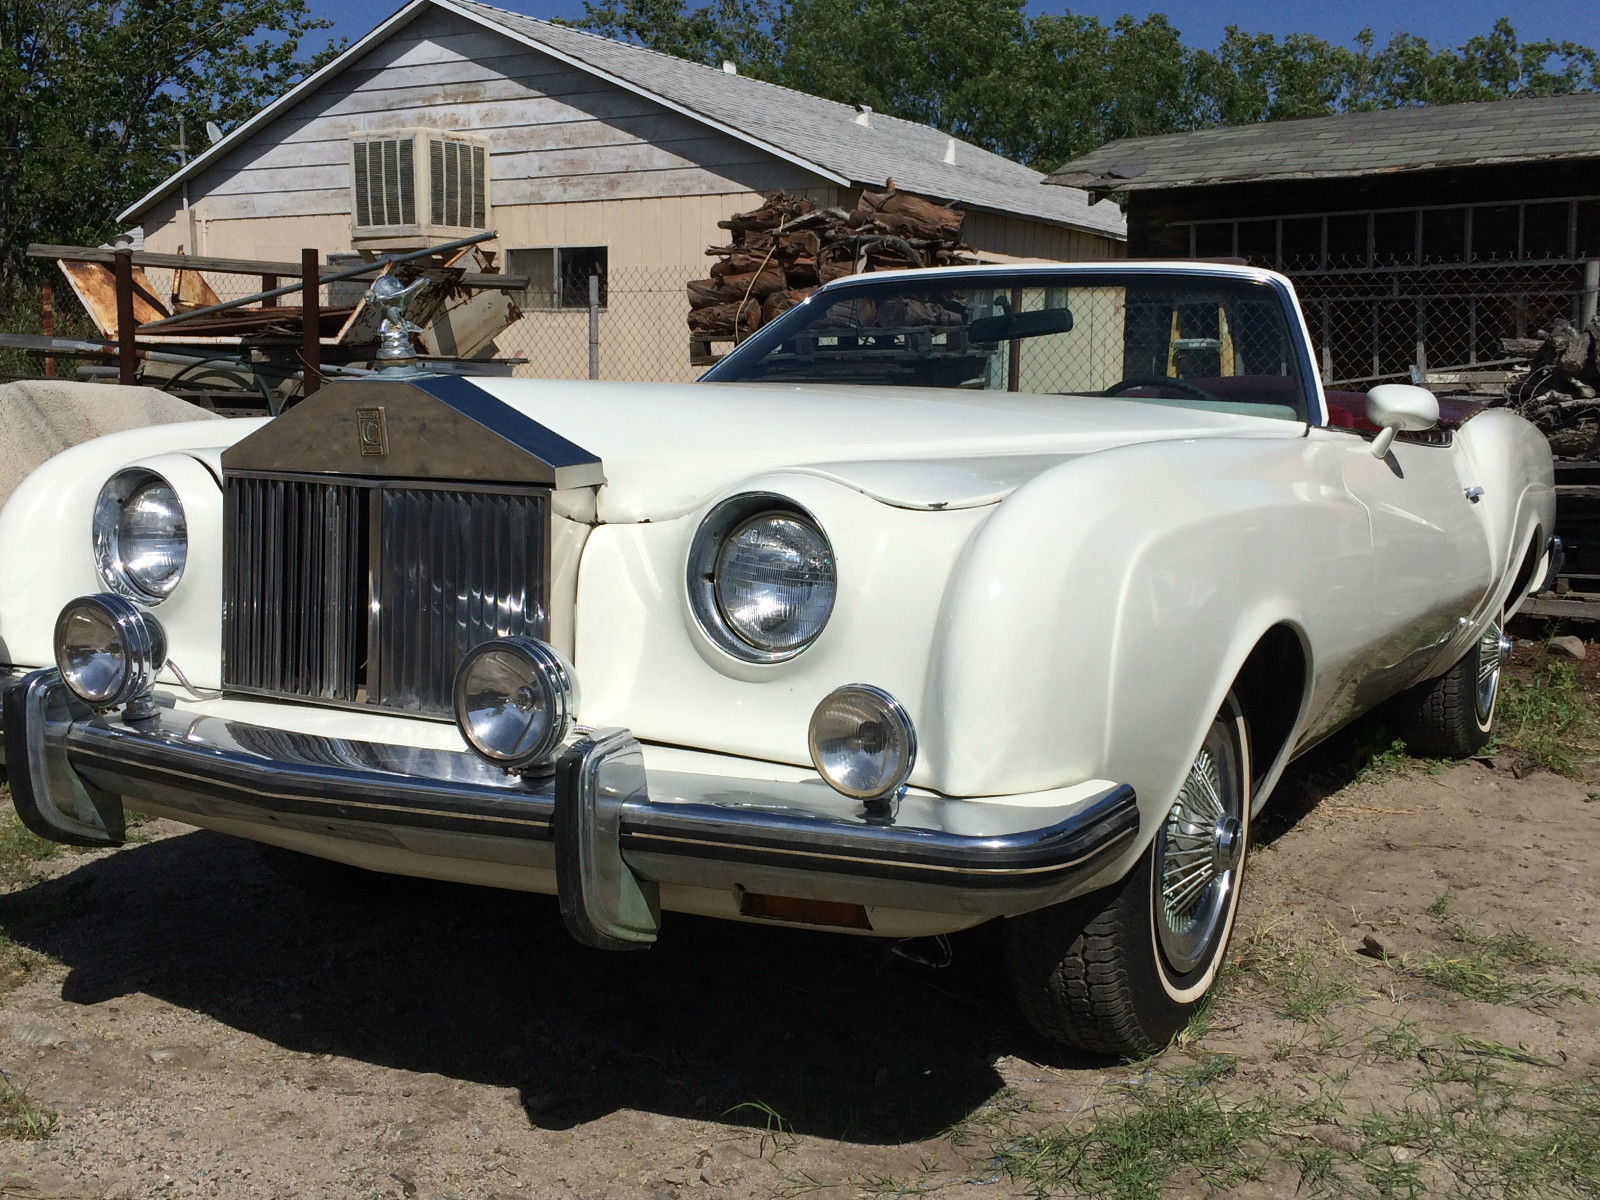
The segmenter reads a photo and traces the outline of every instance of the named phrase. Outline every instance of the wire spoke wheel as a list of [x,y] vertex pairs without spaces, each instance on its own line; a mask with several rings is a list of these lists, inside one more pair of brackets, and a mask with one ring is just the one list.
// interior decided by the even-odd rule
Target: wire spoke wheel
[[1160,950],[1174,972],[1181,974],[1194,970],[1206,957],[1218,932],[1231,911],[1244,845],[1241,799],[1232,764],[1225,759],[1226,749],[1209,737],[1196,758],[1155,840],[1153,880],[1155,929]]
[[1487,726],[1493,714],[1503,662],[1510,657],[1511,643],[1504,635],[1499,621],[1494,621],[1488,626],[1478,644],[1477,663],[1477,679],[1475,697],[1475,710],[1480,724]]

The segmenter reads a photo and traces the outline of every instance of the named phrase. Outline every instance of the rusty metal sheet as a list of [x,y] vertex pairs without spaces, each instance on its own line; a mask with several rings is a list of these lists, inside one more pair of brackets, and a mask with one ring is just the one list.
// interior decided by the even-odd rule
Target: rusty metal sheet
[[[58,266],[102,335],[110,341],[118,338],[115,279],[112,267],[106,264],[60,261]],[[134,321],[137,325],[167,317],[169,313],[142,269],[136,265],[132,268]]]
[[419,338],[423,353],[430,356],[449,356],[468,358],[491,346],[496,336],[521,315],[509,296],[500,292],[483,291],[472,294],[458,294],[445,303],[432,322],[425,326]]

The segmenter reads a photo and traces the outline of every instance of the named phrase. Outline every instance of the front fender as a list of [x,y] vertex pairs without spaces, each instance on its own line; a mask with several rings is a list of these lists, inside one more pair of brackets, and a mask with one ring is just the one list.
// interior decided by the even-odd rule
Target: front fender
[[193,454],[248,433],[262,423],[253,419],[170,424],[121,432],[88,441],[56,455],[26,478],[0,511],[0,659],[10,665],[41,666],[53,663],[53,626],[62,606],[75,596],[107,590],[95,568],[91,534],[94,505],[104,483],[120,469],[144,465],[166,476],[179,493],[189,526],[190,556],[184,575],[171,596],[154,610],[172,637],[172,655],[197,684],[216,686],[220,649],[221,493],[215,477]]
[[[1177,788],[1238,671],[1265,630],[1286,623],[1317,653],[1308,677],[1331,684],[1362,643],[1362,602],[1372,567],[1366,513],[1348,497],[1303,437],[1148,444],[1089,455],[1046,472],[1008,498],[975,535],[960,562],[943,606],[929,692],[944,702],[925,705],[933,726],[923,742],[939,760],[933,770],[956,795],[1038,791],[1076,778],[1110,778],[1131,783],[1139,793],[1146,835]],[[1302,699],[1299,722],[1305,724],[1313,688]]]

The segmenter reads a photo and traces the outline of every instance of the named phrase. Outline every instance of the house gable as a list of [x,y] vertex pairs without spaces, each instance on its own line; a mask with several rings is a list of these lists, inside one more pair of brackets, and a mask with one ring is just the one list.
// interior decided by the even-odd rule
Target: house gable
[[350,215],[352,136],[425,127],[468,134],[488,142],[492,206],[809,188],[824,182],[818,176],[694,119],[442,8],[429,6],[279,115],[249,132],[237,146],[190,182],[190,193],[209,219]]

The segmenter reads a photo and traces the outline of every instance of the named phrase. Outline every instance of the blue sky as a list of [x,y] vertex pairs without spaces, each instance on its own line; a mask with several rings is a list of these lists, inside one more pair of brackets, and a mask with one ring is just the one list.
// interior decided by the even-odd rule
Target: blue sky
[[[1510,15],[1520,35],[1531,41],[1541,38],[1570,39],[1593,45],[1600,44],[1600,5],[1591,0],[1543,0],[1537,5],[1499,0],[1429,0],[1404,4],[1389,0],[1343,0],[1313,4],[1282,0],[1179,0],[1163,4],[1108,3],[1086,0],[1068,5],[1031,0],[1031,12],[1070,10],[1111,20],[1125,11],[1141,17],[1151,12],[1165,12],[1187,42],[1199,46],[1215,45],[1226,25],[1233,23],[1247,30],[1276,33],[1310,32],[1335,42],[1347,42],[1364,26],[1371,26],[1382,41],[1399,29],[1424,37],[1436,45],[1453,44],[1486,29],[1501,15]],[[334,34],[354,40],[398,7],[400,0],[311,0],[311,10],[335,22]],[[500,5],[538,17],[578,18],[583,12],[582,0],[496,0]]]

